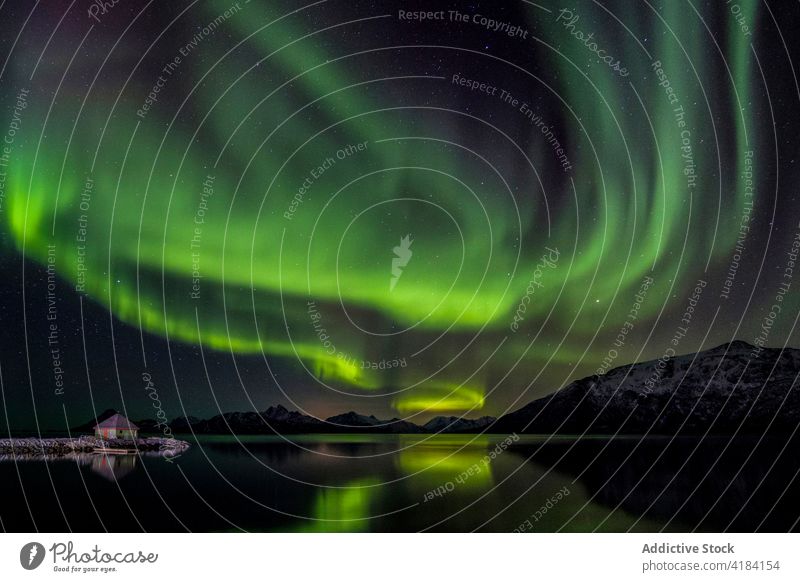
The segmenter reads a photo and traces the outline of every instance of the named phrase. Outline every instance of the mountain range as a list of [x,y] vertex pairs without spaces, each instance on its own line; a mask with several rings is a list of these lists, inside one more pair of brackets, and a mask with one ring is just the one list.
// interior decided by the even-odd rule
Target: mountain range
[[493,426],[491,432],[545,434],[659,434],[675,435],[792,433],[800,424],[800,391],[797,384],[800,371],[800,349],[759,349],[745,342],[735,341],[699,353],[660,359],[618,367],[603,375],[594,375],[572,383],[552,394],[534,401],[516,411],[501,417]]
[[[281,406],[272,406],[262,412],[229,412],[205,420],[190,416],[173,419],[169,424],[173,433],[225,434],[372,433],[473,433],[478,432],[532,434],[737,434],[790,433],[800,426],[800,392],[797,387],[800,370],[800,349],[760,349],[741,341],[734,341],[706,351],[621,366],[601,375],[595,375],[579,380],[498,419],[487,415],[473,420],[454,416],[438,416],[421,426],[398,418],[383,420],[351,411],[321,420]],[[93,425],[117,412],[109,409],[95,419],[76,428],[72,432],[91,432]],[[153,418],[133,421],[145,432],[162,433]]]
[[[445,433],[478,432],[492,424],[496,419],[490,416],[485,416],[475,419],[466,419],[454,416],[438,416],[422,426],[397,418],[382,420],[372,415],[366,416],[352,411],[322,420],[277,405],[260,412],[227,412],[205,420],[191,416],[177,418],[168,423],[174,434],[193,432],[199,434],[265,434],[336,433]],[[110,408],[93,420],[71,429],[74,433],[91,432],[96,424],[118,412]],[[143,433],[159,433],[163,432],[154,419],[133,420]]]

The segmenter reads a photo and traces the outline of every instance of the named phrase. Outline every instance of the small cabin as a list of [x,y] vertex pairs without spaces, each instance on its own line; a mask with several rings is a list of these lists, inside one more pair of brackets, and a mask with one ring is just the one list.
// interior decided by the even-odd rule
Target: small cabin
[[96,437],[104,439],[136,439],[138,435],[139,427],[130,421],[124,416],[120,414],[114,414],[114,415],[99,423],[94,428]]

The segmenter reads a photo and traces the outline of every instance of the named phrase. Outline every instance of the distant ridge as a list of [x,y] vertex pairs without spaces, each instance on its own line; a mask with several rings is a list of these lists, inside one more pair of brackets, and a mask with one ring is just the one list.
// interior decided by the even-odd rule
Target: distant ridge
[[534,401],[518,410],[501,417],[492,428],[492,432],[554,434],[710,434],[739,434],[790,433],[800,425],[800,391],[796,380],[800,369],[800,349],[759,349],[743,341],[735,341],[702,352],[628,365],[614,369],[601,376],[594,375],[577,381],[552,394]]
[[[437,416],[421,426],[398,418],[383,420],[351,411],[321,420],[277,405],[260,412],[229,412],[206,419],[179,417],[168,423],[173,433],[226,434],[377,433],[434,433],[603,434],[712,434],[716,435],[741,434],[790,433],[800,426],[800,391],[796,380],[800,370],[800,349],[759,349],[743,341],[734,341],[702,352],[621,366],[601,376],[595,375],[573,382],[560,390],[499,418],[488,416],[472,419],[455,416]],[[91,432],[94,425],[117,412],[111,408],[90,421],[71,430],[76,433]],[[145,432],[162,432],[153,418],[133,421]]]
[[[208,419],[201,419],[192,416],[176,418],[168,424],[174,434],[193,432],[199,434],[292,434],[315,433],[369,433],[406,434],[443,432],[447,433],[464,432],[475,428],[486,427],[496,419],[486,416],[473,420],[453,416],[447,417],[437,417],[422,426],[400,419],[381,420],[372,415],[367,416],[351,411],[330,417],[323,421],[296,411],[291,411],[280,405],[268,407],[264,412],[230,412],[221,414]],[[163,426],[159,428],[154,419],[143,419],[134,421],[144,432],[162,433]],[[93,420],[72,429],[73,433],[91,432],[97,421]],[[96,418],[101,421],[118,411],[109,409]]]
[[479,432],[489,426],[496,421],[496,418],[489,416],[485,416],[475,419],[468,419],[456,416],[439,416],[432,419],[422,427],[429,432],[446,432],[450,433],[471,432]]
[[[94,432],[94,427],[98,424],[119,413],[116,409],[106,409],[96,417],[81,425],[70,429],[73,432],[81,433],[82,432]],[[138,421],[134,423],[138,425]]]

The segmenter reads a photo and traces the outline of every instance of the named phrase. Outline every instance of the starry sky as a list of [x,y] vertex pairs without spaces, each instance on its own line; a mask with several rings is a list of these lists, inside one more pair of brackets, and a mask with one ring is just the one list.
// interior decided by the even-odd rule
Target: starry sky
[[736,339],[767,346],[800,345],[794,264],[800,232],[797,192],[798,118],[797,45],[787,28],[799,9],[774,3],[666,2],[417,2],[212,0],[156,3],[127,1],[102,9],[95,3],[0,4],[3,103],[0,214],[2,424],[12,428],[73,426],[111,406],[135,418],[153,417],[152,386],[168,418],[284,405],[321,418],[348,410],[421,423],[438,414],[500,415],[579,378],[629,363],[696,351]]

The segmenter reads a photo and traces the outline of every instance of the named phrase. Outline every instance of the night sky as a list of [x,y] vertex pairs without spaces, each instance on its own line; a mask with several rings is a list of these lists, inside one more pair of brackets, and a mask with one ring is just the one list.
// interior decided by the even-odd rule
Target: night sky
[[154,417],[153,385],[167,417],[263,409],[278,403],[322,418],[347,410],[421,423],[438,414],[501,415],[574,380],[628,363],[696,351],[737,339],[764,346],[798,346],[800,203],[797,199],[800,95],[796,71],[798,4],[770,2],[508,2],[222,1],[98,3],[79,0],[74,3],[1,2],[0,235],[1,427],[56,429],[81,424],[105,408],[118,408],[134,419]]

